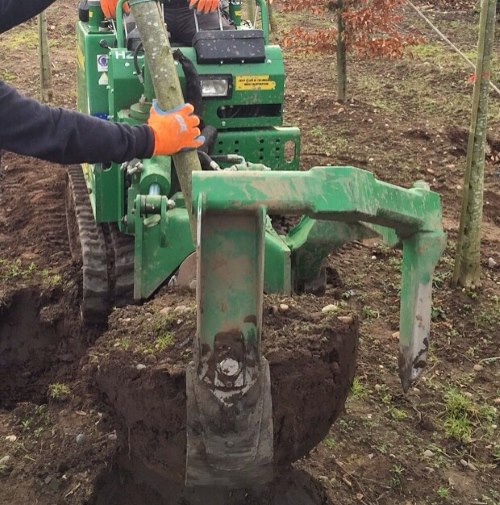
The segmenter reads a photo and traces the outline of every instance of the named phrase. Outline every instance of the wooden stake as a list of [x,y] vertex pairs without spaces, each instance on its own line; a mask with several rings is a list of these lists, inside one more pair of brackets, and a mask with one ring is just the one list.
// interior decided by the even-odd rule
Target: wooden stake
[[52,102],[53,94],[50,57],[48,44],[47,25],[46,13],[44,11],[38,15],[38,25],[39,47],[39,57],[40,81],[41,101],[45,103]]

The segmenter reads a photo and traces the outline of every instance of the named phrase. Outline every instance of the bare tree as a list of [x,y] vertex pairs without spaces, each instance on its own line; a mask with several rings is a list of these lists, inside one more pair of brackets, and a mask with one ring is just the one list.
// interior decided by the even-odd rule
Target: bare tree
[[494,40],[496,0],[482,0],[479,29],[478,52],[473,96],[472,115],[469,136],[461,216],[454,271],[452,284],[472,288],[480,285],[480,251],[483,204],[484,170],[488,104],[491,64],[491,54]]

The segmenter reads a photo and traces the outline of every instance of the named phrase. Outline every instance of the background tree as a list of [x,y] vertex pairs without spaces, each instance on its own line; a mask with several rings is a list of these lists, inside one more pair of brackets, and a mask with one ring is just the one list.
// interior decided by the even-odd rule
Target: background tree
[[[337,52],[338,98],[341,102],[345,99],[346,65],[346,53],[352,53],[363,57],[375,57],[380,56],[394,58],[402,56],[406,46],[420,43],[423,39],[420,35],[402,32],[399,24],[402,19],[401,8],[405,0],[335,0],[322,4],[315,0],[287,0],[282,10],[289,11],[306,11],[327,20],[331,25],[324,28],[312,29],[301,27],[292,28],[282,39],[282,46],[305,52]],[[331,15],[336,12],[336,16]]]
[[480,283],[480,252],[484,178],[485,149],[489,90],[490,86],[491,54],[494,40],[496,0],[482,0],[481,8],[477,60],[473,96],[472,115],[469,136],[462,208],[453,279],[453,284],[465,287],[477,287]]

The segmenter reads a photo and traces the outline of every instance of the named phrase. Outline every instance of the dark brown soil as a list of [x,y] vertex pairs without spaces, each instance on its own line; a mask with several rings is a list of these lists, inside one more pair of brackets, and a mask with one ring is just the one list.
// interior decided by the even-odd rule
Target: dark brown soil
[[[186,419],[185,368],[191,357],[191,344],[195,329],[195,303],[193,297],[186,298],[183,305],[167,310],[178,302],[178,297],[166,294],[139,309],[133,308],[113,314],[109,330],[94,346],[88,372],[95,382],[95,387],[106,395],[107,401],[117,413],[126,433],[122,435],[128,439],[127,452],[160,475],[169,475],[172,480],[184,481],[185,427]],[[331,425],[341,412],[353,378],[357,338],[357,321],[346,323],[319,312],[312,314],[304,312],[301,306],[294,304],[287,312],[274,314],[268,301],[265,320],[264,351],[270,363],[272,387],[275,462],[278,472],[306,454],[325,437]],[[164,349],[159,349],[158,335],[172,335],[173,342]]]

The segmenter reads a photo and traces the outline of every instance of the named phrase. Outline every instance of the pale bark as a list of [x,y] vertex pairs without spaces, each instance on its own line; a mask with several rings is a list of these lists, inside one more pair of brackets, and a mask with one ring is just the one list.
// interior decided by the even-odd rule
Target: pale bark
[[474,84],[472,114],[466,162],[466,167],[462,208],[453,279],[452,284],[470,288],[480,286],[480,260],[481,228],[483,208],[484,169],[485,157],[485,144],[486,140],[488,103],[491,63],[491,55],[494,39],[496,0],[483,0],[481,6],[480,24],[476,70],[476,79]]
[[345,40],[345,29],[343,17],[343,13],[345,12],[344,0],[337,0],[337,25],[338,29],[336,55],[337,53],[337,100],[343,103],[346,99],[347,75],[347,58]]
[[[152,1],[140,2],[136,4],[131,1],[130,6],[136,22],[143,44],[146,58],[157,100],[160,107],[166,111],[174,108],[184,103],[184,99],[181,89],[165,25],[156,2]],[[173,159],[189,217],[193,239],[196,244],[196,218],[193,213],[191,197],[192,179],[192,171],[201,169],[197,153],[195,150],[174,154]]]
[[41,101],[46,103],[52,101],[53,95],[51,68],[50,57],[48,44],[47,25],[46,13],[42,12],[38,16],[39,53],[40,81]]

